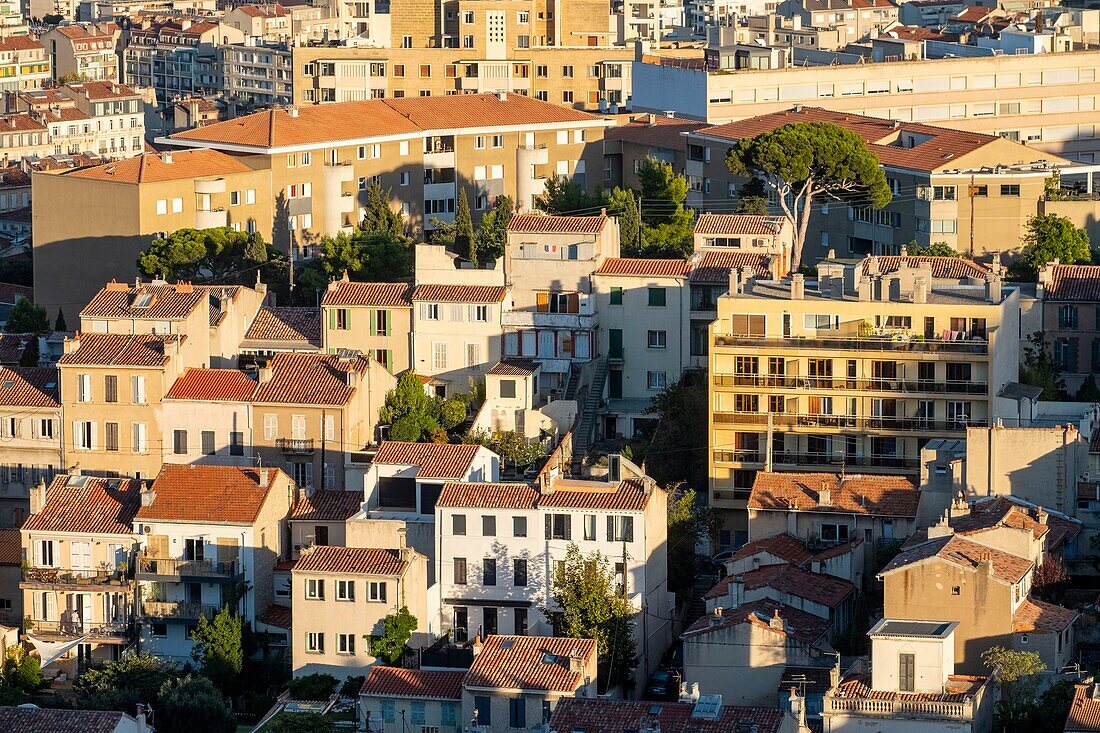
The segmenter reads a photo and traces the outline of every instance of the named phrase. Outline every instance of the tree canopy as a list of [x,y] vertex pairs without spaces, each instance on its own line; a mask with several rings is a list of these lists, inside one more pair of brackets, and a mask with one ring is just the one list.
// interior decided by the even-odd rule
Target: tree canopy
[[611,193],[607,202],[607,209],[608,213],[618,218],[620,237],[620,250],[623,256],[640,256],[642,248],[641,237],[642,224],[636,195],[631,189],[616,187]]
[[203,674],[211,679],[221,690],[228,691],[236,689],[243,665],[242,634],[242,619],[226,605],[214,617],[212,621],[203,616],[199,618],[198,623],[191,636],[194,643],[191,654],[192,658],[199,664]]
[[925,246],[917,245],[914,240],[905,246],[905,254],[908,256],[921,256],[952,257],[961,258],[963,254],[944,241],[936,242]]
[[40,334],[49,331],[50,326],[48,316],[44,307],[31,303],[28,299],[20,297],[12,308],[5,326],[5,330],[10,333],[29,333]]
[[717,529],[717,515],[705,503],[695,490],[676,487],[668,507],[667,554],[669,589],[677,594],[679,601],[684,602],[698,575],[696,548],[698,543],[709,538]]
[[286,259],[282,252],[264,242],[258,233],[237,232],[228,226],[208,229],[180,229],[163,238],[157,238],[138,258],[138,268],[145,275],[174,281],[187,280],[197,282],[240,283],[255,282],[257,268],[262,274],[267,263],[284,264]]
[[1041,388],[1040,400],[1059,400],[1065,391],[1065,384],[1060,378],[1052,357],[1045,343],[1045,335],[1041,332],[1035,332],[1027,338],[1028,345],[1023,348],[1024,354],[1020,369],[1020,379],[1022,383]]
[[684,207],[689,184],[684,176],[675,172],[671,164],[648,156],[640,165],[638,175],[641,189],[643,256],[676,258],[689,256],[693,248],[694,235],[693,230],[694,213]]
[[477,241],[477,258],[480,263],[498,259],[503,256],[506,239],[506,231],[508,225],[515,214],[515,208],[513,200],[509,196],[501,194],[497,196],[493,208],[483,215],[479,223],[476,237]]
[[371,651],[373,655],[381,659],[388,665],[395,665],[399,663],[404,653],[405,647],[413,632],[418,627],[418,620],[409,610],[406,606],[401,606],[397,611],[386,616],[382,619],[383,634],[371,638]]
[[801,265],[809,223],[815,200],[823,199],[843,201],[855,206],[869,206],[879,210],[890,202],[892,195],[877,158],[859,135],[832,123],[789,123],[772,131],[738,141],[727,154],[726,165],[734,175],[757,177],[773,192],[784,215],[791,222],[794,232],[791,267],[794,271]]
[[460,187],[458,192],[456,204],[456,212],[454,221],[455,229],[455,251],[474,264],[478,262],[476,237],[468,197],[465,189]]
[[1092,251],[1090,241],[1085,230],[1078,227],[1068,218],[1054,214],[1036,214],[1028,219],[1020,258],[1012,265],[1012,274],[1021,279],[1032,281],[1037,279],[1039,269],[1057,259],[1061,264],[1086,264],[1092,262]]
[[293,679],[288,686],[289,692],[294,699],[306,701],[319,700],[327,700],[335,689],[338,681],[334,676],[326,673],[314,673]]
[[593,215],[599,213],[599,209],[603,206],[604,200],[601,194],[589,195],[576,180],[569,176],[558,174],[547,178],[543,193],[534,197],[534,206],[544,212],[553,215]]
[[538,442],[529,442],[520,434],[514,431],[470,431],[462,440],[466,443],[475,443],[485,446],[500,456],[505,466],[510,466],[516,468],[525,468],[548,454],[544,445]]
[[160,733],[189,733],[196,731],[215,733],[234,733],[237,729],[236,721],[223,695],[207,677],[188,675],[180,679],[166,681],[159,692],[158,703],[154,710],[156,717],[156,730]]
[[427,394],[418,376],[413,371],[407,371],[399,377],[394,388],[387,392],[379,417],[380,423],[390,426],[389,439],[398,441],[421,442],[448,442],[447,432],[464,422],[467,414],[468,395],[457,396],[444,400]]
[[85,709],[133,711],[137,703],[145,704],[156,699],[165,683],[177,675],[169,663],[149,653],[141,652],[126,655],[118,660],[89,666],[75,681],[74,689],[80,707]]
[[359,225],[359,230],[367,234],[384,236],[399,241],[406,238],[406,224],[401,213],[395,210],[391,204],[392,198],[392,190],[388,189],[384,190],[379,183],[374,182],[366,189],[366,199],[362,219]]
[[647,471],[659,485],[670,485],[680,481],[686,481],[689,487],[701,489],[707,486],[708,476],[706,454],[695,447],[707,445],[707,425],[699,418],[707,412],[707,385],[705,379],[700,379],[690,373],[685,373],[683,378],[653,396],[652,405],[648,412],[658,414],[659,424],[646,454],[655,458],[647,464]]

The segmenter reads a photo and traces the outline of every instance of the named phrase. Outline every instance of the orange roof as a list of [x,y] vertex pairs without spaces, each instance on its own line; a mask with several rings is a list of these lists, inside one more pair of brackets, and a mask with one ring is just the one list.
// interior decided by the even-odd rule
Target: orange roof
[[113,181],[133,184],[188,179],[207,176],[248,172],[252,170],[235,158],[215,150],[187,150],[168,153],[146,153],[133,157],[92,167],[77,169],[61,174],[78,178],[103,181]]
[[1065,733],[1090,733],[1100,731],[1100,684],[1076,685],[1075,693],[1064,728]]
[[450,479],[459,480],[465,478],[469,472],[480,446],[475,444],[444,444],[383,441],[374,459],[374,463],[381,465],[397,465],[418,466],[417,478]]
[[880,255],[882,256],[866,257],[862,262],[862,273],[869,276],[872,258],[877,260],[879,274],[884,275],[898,271],[903,264],[909,268],[917,268],[923,265],[931,265],[932,277],[936,279],[961,280],[968,278],[983,280],[992,275],[992,271],[984,265],[961,257]]
[[264,611],[256,616],[257,623],[286,629],[290,629],[292,625],[292,612],[290,608],[277,605],[271,605]]
[[596,234],[600,232],[606,227],[608,220],[607,215],[587,216],[560,216],[540,214],[525,214],[513,216],[507,227],[507,232],[530,233],[587,234]]
[[171,285],[159,281],[134,287],[112,281],[95,296],[80,312],[81,317],[101,319],[134,319],[177,320],[187,318],[198,306],[207,302],[206,292],[186,283]]
[[46,490],[46,500],[42,511],[29,517],[22,527],[23,531],[96,533],[105,534],[131,534],[133,530],[133,520],[140,505],[139,494],[139,481],[135,479],[111,479],[74,475],[58,475]]
[[600,117],[517,94],[504,95],[503,99],[494,94],[472,94],[423,97],[391,98],[267,110],[175,134],[171,137],[175,141],[266,148],[295,145],[320,145],[337,141],[389,136],[417,136],[428,131],[491,127],[495,129],[510,127],[531,127],[560,123],[603,123]]
[[855,586],[847,580],[833,576],[815,572],[787,564],[766,566],[746,572],[732,582],[742,582],[746,591],[768,587],[783,593],[831,608],[836,607],[855,592]]
[[643,511],[656,488],[647,491],[644,481],[637,479],[628,479],[615,483],[596,481],[557,478],[551,483],[552,492],[542,495],[538,503],[540,508],[596,509],[622,511]]
[[570,657],[578,657],[587,664],[596,658],[596,640],[559,637],[516,636],[490,635],[486,640],[481,651],[475,656],[464,683],[466,687],[523,690],[541,690],[572,693],[585,683],[583,672],[570,672]]
[[78,335],[69,341],[80,347],[60,357],[57,363],[63,365],[154,367],[163,366],[169,358],[165,355],[165,344],[169,342],[183,341],[186,337],[145,334],[130,335],[95,333]]
[[0,116],[0,131],[35,132],[47,131],[47,127],[38,121],[28,113],[14,113]]
[[347,373],[352,372],[364,372],[367,368],[369,359],[359,356],[346,360],[334,355],[307,353],[278,353],[271,361],[272,376],[269,380],[260,384],[252,400],[258,403],[328,405],[342,405],[347,403],[355,393],[356,388],[348,384]]
[[507,288],[503,286],[445,285],[426,284],[417,286],[411,296],[411,301],[425,301],[467,303],[492,303],[501,302],[506,298]]
[[289,519],[293,520],[326,521],[337,521],[342,522],[354,515],[360,510],[363,498],[361,491],[323,490],[316,490],[300,497],[293,506]]
[[1018,633],[1057,633],[1070,627],[1080,615],[1076,611],[1035,599],[1026,598],[1017,609],[1013,617],[1014,631]]
[[699,216],[694,227],[694,233],[704,235],[749,235],[776,236],[786,224],[784,217],[734,214],[722,214],[704,213]]
[[535,373],[541,366],[538,360],[512,357],[499,362],[486,372],[487,375],[508,376],[529,376]]
[[[164,464],[151,488],[155,495],[149,505],[140,507],[135,518],[147,521],[167,521],[239,524],[249,525],[254,522],[264,505],[273,486],[282,478],[290,479],[278,468],[252,468],[191,464]],[[260,484],[260,471],[265,472],[265,485]]]
[[737,269],[745,271],[747,277],[762,279],[773,279],[770,265],[773,255],[764,252],[712,251],[705,251],[692,267],[689,280],[694,283],[728,284],[731,269]]
[[791,564],[802,565],[814,557],[802,540],[790,534],[781,533],[750,542],[744,545],[732,556],[730,560],[739,560],[748,558],[760,553],[765,552]]
[[166,399],[205,401],[219,401],[242,402],[248,401],[257,387],[257,382],[242,371],[234,369],[218,369],[188,368],[185,373],[176,380],[166,395]]
[[44,50],[42,44],[27,36],[10,36],[8,37],[0,37],[0,52],[10,51],[33,50],[37,49]]
[[[724,610],[719,621],[715,622],[715,615],[709,614],[703,615],[683,632],[683,637],[693,638],[706,635],[715,631],[747,623],[794,639],[805,644],[814,644],[827,634],[830,624],[826,618],[766,598],[745,603],[738,607]],[[768,622],[777,617],[784,621],[781,627],[774,627]]]
[[662,115],[639,115],[626,123],[609,129],[605,134],[605,140],[619,140],[640,145],[671,150],[686,151],[687,143],[683,133],[694,131],[707,126],[704,122],[667,117]]
[[265,307],[259,309],[255,318],[245,334],[245,339],[252,341],[285,341],[306,342],[320,347],[322,340],[321,313],[319,308],[311,307]]
[[371,667],[360,691],[361,695],[376,696],[401,699],[410,698],[424,698],[444,700],[460,700],[465,671],[455,671],[408,669],[376,665]]
[[125,84],[108,81],[85,81],[87,82],[71,83],[66,86],[75,91],[83,91],[89,99],[94,100],[109,99],[136,96],[140,93]]
[[15,731],[22,733],[113,733],[119,730],[136,730],[133,719],[125,713],[100,711],[55,709],[32,707],[0,707],[0,730]]
[[321,302],[321,306],[357,306],[380,307],[411,307],[411,286],[406,283],[373,283],[339,280],[334,283],[334,287],[326,292]]
[[399,576],[403,574],[409,563],[403,556],[403,551],[398,549],[360,548],[323,546],[311,546],[303,550],[293,569],[295,573],[299,572]]
[[[851,513],[882,516],[915,517],[920,494],[917,486],[912,479],[902,476],[857,474],[842,475],[831,473],[782,473],[759,471],[756,476],[747,505],[749,509],[783,511],[788,510]],[[822,501],[825,490],[829,493],[828,501]]]
[[596,272],[597,275],[618,275],[648,277],[667,277],[682,278],[687,276],[690,266],[688,261],[677,259],[635,258],[607,258]]
[[953,675],[949,676],[944,686],[944,691],[937,693],[905,693],[889,690],[875,690],[871,688],[869,676],[861,675],[845,679],[829,694],[834,697],[843,698],[854,698],[908,702],[934,702],[957,703],[964,702],[973,697],[988,682],[986,677]]
[[280,5],[277,4],[273,5],[265,5],[261,6],[251,5],[246,5],[238,6],[238,9],[251,17],[281,17],[289,14],[287,10]]
[[55,408],[59,406],[58,376],[56,368],[1,367],[0,372],[0,405],[7,407]]
[[1100,301],[1100,266],[1088,265],[1070,265],[1058,264],[1051,267],[1050,280],[1045,287],[1044,300],[1059,301],[1082,301],[1087,302]]
[[881,571],[883,575],[908,566],[934,558],[940,559],[970,570],[977,570],[983,561],[990,561],[993,576],[1007,583],[1015,583],[1021,580],[1031,568],[1033,564],[1030,560],[984,546],[955,535],[931,539],[903,550]]
[[519,483],[472,483],[460,482],[445,484],[436,503],[436,507],[493,508],[534,509],[539,495],[534,488],[527,484]]

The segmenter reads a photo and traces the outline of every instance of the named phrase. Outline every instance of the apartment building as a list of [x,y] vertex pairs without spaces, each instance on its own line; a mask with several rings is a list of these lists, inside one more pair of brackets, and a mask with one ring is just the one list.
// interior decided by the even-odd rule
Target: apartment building
[[16,108],[27,112],[46,127],[52,155],[91,153],[106,159],[122,158],[139,154],[144,150],[145,128],[144,116],[145,105],[142,93],[112,81],[71,82],[53,89],[39,89],[24,91],[15,99]]
[[523,484],[446,483],[436,502],[435,525],[438,539],[437,574],[442,602],[442,628],[450,628],[458,641],[506,632],[518,635],[551,633],[551,625],[540,610],[541,605],[551,603],[552,572],[572,544],[586,553],[598,552],[611,563],[623,593],[646,620],[635,625],[640,661],[638,672],[640,680],[655,668],[664,649],[671,640],[670,607],[665,562],[667,495],[630,462],[616,456],[618,467],[607,482],[544,476],[542,490]]
[[782,532],[750,541],[734,552],[724,564],[728,575],[739,575],[761,567],[787,564],[849,581],[854,585],[860,580],[859,575],[863,572],[866,553],[863,540],[858,537],[843,543],[812,543],[786,532]]
[[[137,544],[132,522],[140,505],[138,480],[132,479],[106,479],[77,474],[58,475],[47,487],[44,482],[31,489],[30,515],[20,530],[25,561],[21,588],[26,616],[25,631],[31,639],[62,645],[63,652],[43,666],[75,675],[79,664],[117,659],[133,642],[135,548]],[[74,649],[63,647],[84,637]]]
[[315,489],[311,492],[303,490],[295,502],[288,520],[293,553],[292,557],[297,558],[303,549],[312,545],[343,547],[347,546],[346,521],[362,510],[363,494],[357,491]]
[[620,22],[619,37],[624,41],[643,39],[652,42],[658,42],[685,26],[684,3],[679,0],[624,0],[619,18]]
[[169,105],[176,96],[189,96],[195,92],[221,90],[223,77],[219,46],[243,42],[244,34],[239,30],[221,21],[184,17],[167,20],[156,18],[142,19],[131,28],[121,58],[124,83],[139,87],[151,87],[155,90],[157,102],[163,106]]
[[[243,43],[220,46],[225,81],[221,89],[229,98],[249,104],[260,105],[290,104],[294,100],[293,89],[292,50],[282,44],[257,41],[255,37],[247,37]],[[230,14],[251,6],[243,6],[227,13],[227,21]],[[275,8],[285,12],[281,5],[272,5],[264,8]]]
[[1055,262],[1040,268],[1036,295],[1042,307],[1042,331],[1045,343],[1051,351],[1055,368],[1075,385],[1092,374],[1100,373],[1100,289],[1097,284],[1100,273],[1100,267],[1088,265],[1065,265]]
[[255,625],[256,615],[273,604],[273,572],[276,564],[287,555],[283,526],[297,490],[290,478],[278,468],[248,468],[225,466],[165,464],[151,485],[143,484],[134,521],[136,534],[142,538],[136,576],[139,586],[142,647],[159,657],[188,660],[193,643],[190,636],[200,616],[210,617],[227,604],[233,606],[245,623]]
[[161,441],[161,458],[164,463],[190,464],[194,463],[247,466],[256,465],[255,432],[251,402],[258,383],[244,372],[233,369],[187,368],[172,384],[161,402],[162,424],[171,431],[171,439]]
[[708,126],[704,122],[679,118],[674,115],[669,116],[650,113],[633,116],[630,120],[610,129],[605,133],[603,145],[605,160],[603,186],[609,188],[625,186],[638,191],[641,187],[637,174],[641,164],[647,157],[670,163],[675,171],[683,171],[686,166],[687,141],[684,134]]
[[418,374],[432,377],[436,394],[441,397],[472,391],[474,386],[499,359],[502,352],[502,323],[505,313],[511,311],[512,290],[503,286],[481,285],[450,285],[418,284],[409,296],[413,306],[412,367]]
[[875,37],[898,21],[899,6],[887,0],[804,0],[786,0],[776,6],[776,14],[798,20],[803,27],[827,28],[839,28],[843,33],[845,43],[859,42]]
[[0,36],[0,92],[14,92],[38,88],[51,78],[50,58],[42,44],[26,36]]
[[462,684],[467,672],[456,670],[407,669],[375,665],[369,669],[359,695],[359,708],[363,718],[378,721],[383,725],[399,725],[400,720],[421,720],[425,726],[434,726],[447,733],[456,733],[462,729],[461,720]]
[[[426,619],[426,558],[410,548],[393,549],[313,546],[304,548],[292,571],[292,599],[293,617],[292,667],[295,676],[325,672],[340,678],[374,664],[378,659],[372,654],[371,639],[382,635],[384,618],[405,608],[417,619]],[[409,646],[417,648],[431,640],[432,636],[422,633],[413,633]]]
[[1018,292],[1003,287],[996,273],[982,284],[961,284],[947,277],[956,258],[882,260],[873,257],[856,263],[822,262],[816,287],[797,274],[785,281],[731,281],[730,292],[718,299],[718,316],[710,331],[710,450],[711,504],[724,511],[724,528],[733,532],[735,546],[747,539],[744,509],[758,470],[812,470],[822,465],[841,465],[847,470],[873,467],[876,473],[917,473],[919,448],[928,438],[964,436],[968,426],[986,424],[1016,408],[1014,401],[1000,396],[1002,389],[1018,377]]
[[39,36],[39,42],[48,50],[54,79],[73,78],[79,81],[101,81],[116,82],[120,81],[118,56],[115,51],[116,41],[122,30],[114,23],[97,24],[75,24],[60,26],[52,26]]
[[52,482],[54,474],[62,469],[62,429],[57,370],[50,368],[1,367],[0,372],[0,514],[0,527],[18,527],[23,524],[29,509],[29,491],[41,481]]
[[224,16],[224,23],[242,32],[246,38],[261,38],[284,41],[289,39],[291,32],[291,10],[280,5],[269,5],[242,4],[227,9]]
[[1029,218],[1042,210],[1048,181],[1052,176],[1084,174],[1091,179],[1091,166],[1074,164],[1038,146],[990,135],[796,105],[785,110],[688,133],[689,152],[686,173],[692,184],[687,203],[705,211],[735,197],[744,180],[732,175],[725,166],[725,153],[737,140],[753,137],[791,123],[816,122],[836,124],[860,135],[879,159],[894,197],[881,211],[824,201],[807,234],[803,262],[815,262],[832,249],[851,257],[870,253],[897,255],[910,240],[924,246],[941,241],[972,257],[987,259],[996,253],[1017,254]]
[[413,306],[411,298],[412,288],[406,283],[372,283],[350,282],[345,272],[343,279],[331,281],[321,301],[321,321],[323,328],[322,349],[328,353],[348,348],[356,348],[370,355],[392,373],[397,374],[412,367],[413,329]]

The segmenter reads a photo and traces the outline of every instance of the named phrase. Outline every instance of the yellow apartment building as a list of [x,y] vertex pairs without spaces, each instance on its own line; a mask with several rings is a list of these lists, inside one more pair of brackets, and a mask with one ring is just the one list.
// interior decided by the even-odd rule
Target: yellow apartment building
[[57,370],[52,368],[2,367],[0,371],[0,527],[20,527],[27,516],[30,489],[41,481],[51,482],[56,472],[62,469],[62,429]]
[[1003,286],[999,277],[950,279],[956,258],[871,258],[856,263],[822,262],[818,282],[807,282],[799,273],[784,281],[740,280],[732,274],[729,292],[718,299],[717,320],[710,326],[710,492],[712,505],[724,511],[724,528],[740,541],[746,539],[746,503],[759,469],[811,471],[871,469],[875,472],[917,474],[920,448],[931,438],[964,437],[967,426],[986,425],[1002,414],[1015,413],[1015,402],[999,396],[1004,387],[1018,378],[1018,291]]
[[368,354],[394,375],[411,368],[412,314],[411,286],[405,283],[373,283],[349,282],[346,272],[343,278],[330,283],[321,302],[324,351],[332,355],[341,349],[356,349]]
[[64,407],[65,427],[69,440],[64,447],[63,465],[75,466],[84,472],[107,476],[151,477],[156,475],[162,463],[163,430],[161,400],[186,366],[181,349],[189,337],[176,335],[136,334],[78,334],[64,342],[64,353],[58,362],[61,401]]

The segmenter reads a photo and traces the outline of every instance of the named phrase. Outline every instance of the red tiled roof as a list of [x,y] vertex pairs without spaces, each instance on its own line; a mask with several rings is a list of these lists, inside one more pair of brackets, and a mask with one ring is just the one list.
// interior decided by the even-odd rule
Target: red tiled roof
[[45,505],[42,511],[29,517],[22,527],[24,531],[59,532],[75,532],[87,534],[131,534],[133,530],[133,519],[140,506],[139,481],[135,479],[107,479],[95,477],[58,475],[47,488]]
[[[140,507],[135,518],[148,521],[169,521],[239,524],[253,524],[264,505],[273,486],[282,479],[290,480],[279,468],[245,468],[241,467],[191,464],[164,464],[151,488],[155,495],[150,505]],[[266,472],[266,485],[260,486],[260,470]],[[278,490],[286,491],[285,484]]]
[[411,301],[423,301],[469,303],[494,303],[503,301],[507,293],[507,288],[503,286],[442,285],[426,284],[416,287],[411,296]]
[[747,572],[734,580],[742,582],[746,591],[766,587],[834,609],[855,591],[855,586],[850,582],[841,578],[814,572],[790,565],[771,565]]
[[596,509],[622,511],[643,511],[653,492],[662,490],[655,487],[647,491],[644,482],[638,479],[621,480],[618,484],[595,481],[558,478],[552,482],[552,492],[544,495],[540,498],[538,504],[540,508],[567,508]]
[[693,717],[694,704],[683,702],[653,702],[641,700],[629,700],[578,698],[565,697],[559,700],[553,711],[549,729],[565,733],[580,731],[587,733],[625,733],[644,730],[659,730],[663,733],[731,733],[742,730],[751,730],[757,733],[778,733],[785,728],[786,714],[778,708],[756,707],[745,707],[723,704],[717,718]]
[[379,307],[411,307],[410,295],[412,288],[408,283],[379,283],[336,281],[335,287],[326,292],[321,302],[321,306],[356,306]]
[[512,217],[507,226],[507,231],[520,233],[577,234],[597,234],[604,229],[609,219],[606,215],[584,216],[562,216],[539,214],[520,214]]
[[770,266],[772,255],[762,252],[736,252],[704,251],[692,268],[689,279],[693,283],[702,283],[725,284],[729,282],[730,270],[735,269],[746,271],[746,276],[761,279],[772,279],[773,275]]
[[777,235],[787,223],[783,217],[754,215],[705,213],[698,216],[693,233],[703,235],[750,235],[773,236]]
[[[916,268],[926,264],[931,265],[932,277],[936,279],[961,280],[969,278],[983,280],[991,275],[992,271],[979,263],[960,257],[876,255],[880,276],[898,271],[903,264],[910,268]],[[869,274],[871,257],[866,257],[862,262],[864,276]]]
[[113,181],[130,184],[192,179],[198,177],[251,172],[250,168],[236,158],[215,150],[179,150],[170,153],[144,153],[137,156],[90,167],[77,169],[63,174],[71,177],[103,181]]
[[59,408],[58,371],[52,368],[1,367],[0,372],[0,406],[11,407]]
[[342,522],[355,514],[360,510],[363,497],[361,492],[357,491],[323,490],[315,490],[310,494],[300,497],[293,507],[289,519],[294,520],[327,521],[337,521]]
[[414,698],[424,698],[442,700],[460,700],[465,671],[409,669],[376,665],[370,668],[360,691],[361,695],[376,696],[401,699]]
[[572,693],[584,683],[583,672],[570,672],[570,657],[578,657],[585,662],[594,661],[597,649],[595,640],[558,637],[514,636],[491,635],[486,640],[480,653],[475,656],[464,683],[465,687],[530,690],[542,690]]
[[607,258],[596,272],[597,275],[616,275],[683,278],[687,276],[690,266],[688,261],[677,259],[637,258]]
[[352,371],[365,372],[369,360],[360,356],[345,361],[334,355],[306,353],[278,353],[271,361],[272,376],[269,381],[260,384],[253,398],[255,403],[334,405],[345,405],[355,392],[356,388],[348,385],[345,374]]
[[381,465],[399,465],[418,466],[417,478],[449,479],[460,480],[467,476],[480,446],[475,444],[444,444],[383,441],[374,459],[374,463]]
[[401,576],[409,563],[403,556],[403,551],[398,549],[360,548],[325,546],[312,546],[303,550],[293,569],[293,573],[322,573],[376,575],[381,576]]
[[305,307],[265,307],[259,309],[255,318],[245,334],[245,339],[253,341],[286,341],[307,342],[319,347],[322,341],[321,313],[319,308]]
[[257,616],[256,620],[258,624],[264,624],[281,628],[288,629],[292,628],[292,611],[289,607],[273,605]]
[[1092,265],[1070,265],[1060,264],[1051,266],[1051,279],[1045,287],[1045,300],[1062,301],[1100,301],[1100,266]]
[[639,115],[626,123],[609,129],[605,134],[605,140],[619,140],[652,148],[661,148],[669,150],[686,151],[687,147],[686,139],[682,133],[694,131],[706,126],[706,123],[678,118],[671,118],[661,115]]
[[879,700],[893,700],[909,702],[946,702],[955,703],[964,702],[977,693],[987,681],[986,677],[951,675],[944,686],[944,691],[940,693],[904,693],[887,690],[871,690],[869,676],[858,675],[845,679],[829,694],[839,698],[857,698]]
[[123,712],[103,711],[13,707],[0,707],[0,730],[21,733],[114,733],[118,730],[137,729],[125,727],[125,721],[129,720],[133,727],[133,719]]
[[1095,685],[1077,685],[1073,701],[1070,707],[1064,729],[1065,733],[1091,733],[1100,731],[1100,690],[1094,697],[1093,692]]
[[1054,633],[1059,632],[1071,626],[1080,614],[1073,610],[1036,599],[1026,598],[1017,609],[1013,617],[1014,631],[1018,633]]
[[159,284],[144,284],[136,288],[112,281],[94,297],[80,312],[81,318],[171,320],[187,318],[196,308],[207,302],[206,293],[185,282],[177,285]]
[[[759,599],[731,609],[725,609],[720,617],[715,614],[704,614],[682,633],[687,638],[703,636],[715,631],[747,623],[785,635],[805,644],[813,644],[826,635],[830,625],[827,619],[778,602],[772,599]],[[774,627],[768,622],[777,615],[784,622],[782,627]]]
[[[832,473],[782,473],[761,471],[757,473],[747,505],[749,509],[783,511],[789,510],[867,514],[882,516],[915,517],[920,493],[912,479],[902,476],[857,474],[840,475]],[[830,495],[828,503],[822,503],[822,492],[827,489]]]
[[17,528],[7,528],[5,529],[0,529],[0,565],[12,566],[13,565],[17,566],[21,564],[22,560],[22,548],[21,531]]
[[242,371],[234,369],[212,369],[188,368],[185,373],[176,380],[166,395],[166,399],[209,401],[226,401],[241,402],[248,401],[257,387],[257,382]]
[[473,483],[458,482],[445,484],[436,502],[437,507],[490,508],[531,509],[535,508],[539,494],[533,487],[522,483]]
[[977,571],[984,558],[988,558],[992,565],[993,576],[1008,583],[1015,583],[1022,579],[1034,564],[1029,560],[975,543],[956,535],[932,539],[903,550],[891,560],[880,573],[884,575],[913,564],[934,558],[949,562],[964,568]]
[[28,36],[11,36],[0,38],[0,51],[15,51],[40,49],[44,50],[44,46]]
[[1037,540],[1049,531],[1049,527],[1031,516],[1027,508],[1014,502],[1007,498],[998,496],[985,500],[976,501],[970,504],[968,513],[951,520],[950,524],[957,534],[974,534],[994,529],[1001,526],[1030,531]]
[[785,562],[795,565],[803,565],[815,556],[809,551],[802,540],[788,533],[781,533],[747,543],[740,548],[730,559],[735,561],[749,558],[760,553],[765,552],[774,556]]
[[37,335],[33,334],[0,333],[0,364],[8,364],[16,367],[21,361],[25,350],[31,338],[37,338]]
[[174,335],[170,336],[147,334],[128,335],[92,333],[93,334],[79,334],[71,341],[79,341],[79,349],[63,355],[58,361],[58,365],[78,365],[101,366],[158,367],[163,365],[169,360],[165,353],[165,342],[182,341],[187,337]]
[[539,369],[540,365],[538,361],[531,359],[513,358],[509,358],[495,364],[486,374],[500,376],[529,376],[535,373]]

